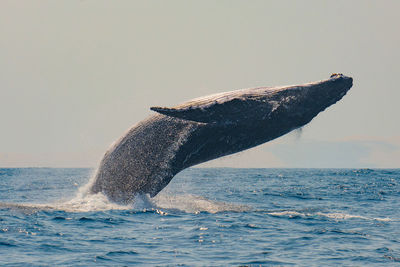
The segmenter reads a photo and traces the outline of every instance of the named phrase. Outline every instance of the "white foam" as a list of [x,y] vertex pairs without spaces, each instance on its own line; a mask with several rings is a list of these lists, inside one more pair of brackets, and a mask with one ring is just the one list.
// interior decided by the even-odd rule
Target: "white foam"
[[332,219],[339,220],[357,219],[368,220],[382,221],[385,222],[392,221],[392,219],[388,218],[371,218],[363,216],[343,213],[325,213],[321,212],[311,213],[307,212],[289,211],[279,211],[277,212],[268,212],[266,213],[273,216],[282,217],[291,217],[289,218],[298,217],[311,217],[320,216]]
[[45,204],[17,203],[0,203],[0,207],[17,208],[17,209],[34,211],[35,210],[60,210],[68,212],[88,212],[95,211],[118,210],[123,210],[154,211],[162,215],[166,215],[171,210],[177,210],[188,213],[198,213],[202,212],[215,213],[229,211],[240,212],[250,210],[250,207],[246,206],[210,200],[203,197],[188,194],[178,195],[169,194],[165,193],[157,195],[155,198],[151,198],[147,195],[140,195],[136,196],[132,204],[126,205],[122,205],[109,201],[107,197],[102,193],[90,194],[79,192],[74,198],[67,200],[61,200],[56,202]]
[[96,194],[78,195],[74,198],[70,200],[62,202],[58,202],[47,205],[52,207],[54,209],[59,210],[63,210],[69,212],[85,212],[94,211],[117,210],[128,210],[132,208],[130,205],[120,205],[109,201],[105,195],[101,193]]
[[364,216],[347,214],[343,213],[327,213],[317,212],[316,214],[320,216],[324,216],[328,218],[344,220],[351,219],[358,219],[367,220],[386,221],[391,221],[391,219],[389,218],[369,218]]
[[217,201],[210,200],[203,197],[189,194],[174,195],[166,194],[158,194],[155,198],[151,200],[154,205],[162,209],[173,209],[178,210],[189,213],[196,213],[203,212],[214,213],[228,211],[241,212],[245,211],[250,210],[250,207],[244,205],[240,205],[229,203]]

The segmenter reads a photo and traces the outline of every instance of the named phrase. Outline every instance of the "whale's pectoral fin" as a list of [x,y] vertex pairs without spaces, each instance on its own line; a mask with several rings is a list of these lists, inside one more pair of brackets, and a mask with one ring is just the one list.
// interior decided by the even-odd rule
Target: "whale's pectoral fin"
[[174,108],[160,107],[151,107],[150,109],[159,113],[165,115],[182,119],[205,123],[236,123],[238,119],[238,115],[242,113],[243,108],[255,108],[254,102],[259,102],[255,100],[235,98],[221,103],[215,101],[203,103],[205,102],[200,103],[194,102],[180,105]]
[[150,109],[159,113],[165,115],[172,117],[199,122],[205,123],[209,123],[215,121],[215,118],[210,117],[205,110],[193,108],[188,108],[184,109],[178,108],[156,107],[151,107]]

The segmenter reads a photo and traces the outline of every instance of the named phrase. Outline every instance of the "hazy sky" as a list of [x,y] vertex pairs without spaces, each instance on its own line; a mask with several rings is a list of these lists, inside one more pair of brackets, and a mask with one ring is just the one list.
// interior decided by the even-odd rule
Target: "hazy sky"
[[335,71],[354,77],[354,86],[341,101],[322,113],[303,129],[249,151],[210,162],[202,166],[271,167],[400,167],[400,89],[397,83],[400,73],[400,1],[206,1],[11,1],[1,0],[0,5],[0,166],[94,167],[110,144],[134,124],[152,114],[148,107],[157,105],[170,106],[195,97],[223,91],[250,87],[294,84],[326,79]]

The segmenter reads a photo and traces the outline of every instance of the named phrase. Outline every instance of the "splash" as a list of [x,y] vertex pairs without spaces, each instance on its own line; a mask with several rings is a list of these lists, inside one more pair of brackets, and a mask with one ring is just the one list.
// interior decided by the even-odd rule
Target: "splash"
[[178,211],[197,214],[201,212],[214,213],[229,211],[234,212],[242,212],[252,210],[249,206],[228,203],[210,200],[204,197],[187,194],[175,195],[166,193],[160,194],[154,198],[150,198],[149,195],[137,195],[131,204],[125,205],[118,204],[111,201],[102,193],[92,194],[85,192],[79,192],[76,196],[69,200],[61,200],[51,203],[44,204],[18,203],[0,203],[0,208],[7,208],[20,210],[28,213],[43,210],[54,210],[70,212],[89,212],[96,211],[119,210],[148,211],[154,211],[160,214],[165,215],[172,211]]
[[55,210],[61,210],[69,212],[84,212],[95,211],[118,210],[126,210],[131,209],[131,205],[122,205],[112,202],[102,193],[97,193],[95,194],[91,193],[89,189],[93,183],[95,175],[92,175],[87,184],[80,187],[75,197],[69,200],[61,200],[56,202],[51,205]]
[[[73,199],[59,205],[63,210],[74,211],[98,211],[112,209],[116,209],[123,210],[128,209],[145,211],[150,210],[165,214],[169,210],[176,210],[188,213],[198,213],[202,212],[215,213],[227,211],[240,212],[247,211],[252,209],[248,206],[228,203],[210,200],[201,196],[197,196],[189,194],[180,194],[176,195],[167,191],[163,191],[153,198],[150,198],[148,194],[140,195],[136,195],[132,203],[128,205],[119,205],[109,201],[103,193],[92,194],[90,189],[95,181],[97,170],[90,179],[88,183],[80,188],[77,196]],[[170,151],[171,156],[174,154]],[[186,136],[181,137],[186,139]],[[162,210],[168,210],[163,212]]]
[[34,212],[42,210],[56,210],[70,212],[87,212],[94,211],[117,210],[126,210],[132,207],[128,206],[119,205],[109,201],[105,195],[100,193],[98,194],[89,195],[81,196],[77,196],[70,200],[62,201],[62,200],[51,203],[42,204],[28,203],[0,203],[0,208],[7,208],[20,210],[24,212]]
[[85,212],[95,211],[118,210],[128,210],[132,207],[128,205],[120,205],[109,201],[105,195],[101,193],[96,194],[79,195],[72,199],[64,202],[60,202],[52,204],[53,209],[57,210],[61,210],[69,212]]

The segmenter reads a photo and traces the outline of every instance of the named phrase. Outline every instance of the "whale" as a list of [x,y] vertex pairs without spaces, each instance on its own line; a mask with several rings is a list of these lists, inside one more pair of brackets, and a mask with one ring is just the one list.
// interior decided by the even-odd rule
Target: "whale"
[[254,147],[279,137],[305,125],[321,112],[341,99],[353,85],[353,78],[341,74],[334,73],[328,79],[299,85],[268,87],[260,87],[220,93],[194,99],[172,107],[150,107],[154,114],[133,126],[106,151],[95,174],[89,187],[89,192],[95,194],[100,192],[106,195],[110,201],[126,204],[131,203],[138,194],[147,194],[153,197],[166,187],[175,175],[188,167]]

